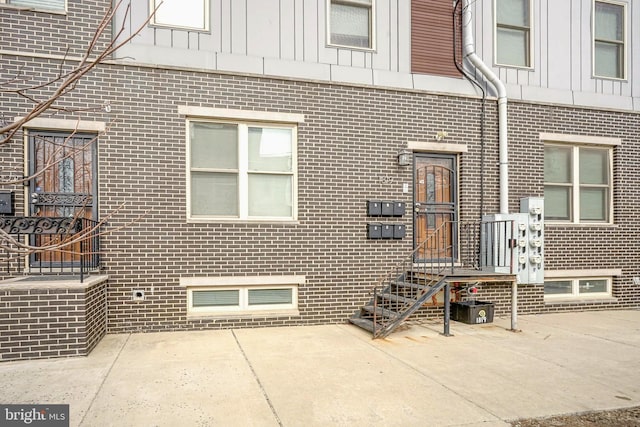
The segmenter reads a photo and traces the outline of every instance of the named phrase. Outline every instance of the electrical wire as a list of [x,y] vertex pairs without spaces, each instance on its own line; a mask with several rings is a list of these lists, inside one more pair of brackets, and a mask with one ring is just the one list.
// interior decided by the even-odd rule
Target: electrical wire
[[[486,91],[482,85],[473,77],[472,77],[463,69],[462,58],[459,65],[457,57],[457,33],[456,29],[458,9],[461,4],[460,0],[456,0],[454,4],[453,13],[453,50],[454,64],[460,73],[475,86],[479,88],[482,93],[481,113],[480,122],[480,141],[481,145],[480,162],[480,219],[482,219],[484,212],[484,200],[485,194],[484,189],[485,155],[485,126],[486,104]],[[462,10],[459,11],[460,21],[462,23]]]

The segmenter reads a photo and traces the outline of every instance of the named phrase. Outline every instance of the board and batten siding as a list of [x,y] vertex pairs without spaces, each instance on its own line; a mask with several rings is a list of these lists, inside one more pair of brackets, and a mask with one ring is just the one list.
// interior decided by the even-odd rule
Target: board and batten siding
[[494,1],[484,1],[470,2],[474,19],[474,32],[476,52],[505,84],[510,98],[551,103],[585,105],[612,108],[640,110],[640,42],[637,28],[631,23],[640,22],[640,0],[616,0],[617,3],[626,5],[626,79],[611,79],[594,77],[592,59],[592,28],[593,0],[532,0],[531,44],[532,68],[499,66],[495,64],[494,45]]
[[[315,80],[471,95],[479,95],[472,85],[460,77],[450,60],[453,19],[448,18],[453,2],[433,0],[375,0],[375,46],[372,50],[339,48],[327,44],[327,0],[210,0],[210,31],[203,32],[147,26],[134,40],[117,53],[117,59],[140,63]],[[595,78],[592,72],[592,26],[593,0],[532,0],[532,67],[522,68],[496,65],[494,57],[494,0],[471,1],[476,53],[506,85],[509,98],[549,103],[640,111],[640,40],[632,22],[640,22],[640,0],[619,0],[626,8],[626,80]],[[132,2],[125,33],[138,27],[149,15],[148,1]],[[495,95],[493,88],[467,63],[466,70],[486,85],[489,95]],[[124,19],[124,7],[117,17],[120,22]]]

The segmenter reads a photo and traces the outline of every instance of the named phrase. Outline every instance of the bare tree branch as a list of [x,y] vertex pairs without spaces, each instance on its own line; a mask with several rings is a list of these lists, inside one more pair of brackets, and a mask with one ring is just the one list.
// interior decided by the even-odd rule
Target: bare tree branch
[[[58,76],[43,83],[17,88],[5,88],[0,91],[13,93],[28,100],[34,104],[32,109],[25,115],[10,123],[4,123],[0,125],[0,145],[9,143],[16,134],[29,121],[52,109],[58,108],[55,103],[74,90],[78,82],[91,71],[106,60],[110,58],[112,54],[139,34],[149,22],[155,11],[132,33],[123,39],[118,41],[126,29],[126,19],[130,12],[130,4],[127,5],[121,25],[117,32],[112,36],[102,50],[97,50],[99,41],[108,30],[117,10],[121,6],[122,0],[109,8],[100,22],[90,42],[76,66],[66,73],[62,73],[62,67],[66,59],[66,52],[62,62]],[[54,88],[53,93],[43,99],[38,100],[37,95],[32,95],[28,92],[49,88]],[[60,108],[65,111],[73,111],[67,108]],[[15,77],[12,81],[19,81]]]
[[[119,0],[115,5],[111,5],[100,20],[89,42],[84,49],[79,58],[70,58],[68,46],[61,59],[54,76],[44,81],[37,81],[26,73],[24,66],[20,67],[12,77],[0,82],[0,93],[10,95],[28,102],[31,106],[24,114],[14,120],[5,120],[4,114],[0,114],[0,146],[12,143],[21,144],[24,126],[30,121],[45,114],[61,112],[70,113],[95,110],[97,107],[70,107],[62,105],[62,101],[74,91],[81,80],[111,57],[120,48],[128,43],[144,29],[157,11],[157,7],[142,24],[125,36],[128,18],[131,11],[131,3],[127,5],[122,17],[122,22],[118,28],[111,28],[117,11],[122,7],[122,0]],[[148,211],[121,226],[104,231],[100,228],[123,209],[126,203],[122,203],[119,207],[106,214],[102,219],[78,231],[45,239],[37,244],[19,235],[11,234],[0,228],[0,251],[5,253],[6,259],[19,258],[31,254],[41,254],[49,252],[78,255],[77,244],[95,237],[124,229],[137,222],[148,214]],[[0,182],[0,186],[21,185],[40,177],[66,160],[86,151],[98,138],[108,132],[114,122],[109,122],[105,130],[89,140],[79,145],[73,140],[77,135],[80,122],[78,118],[75,128],[60,142],[45,140],[54,149],[46,155],[36,171],[31,176],[22,176]],[[84,206],[74,206],[72,221],[84,220],[84,213],[88,207],[86,201]],[[109,104],[101,102],[99,109]],[[84,251],[83,255],[93,254]]]

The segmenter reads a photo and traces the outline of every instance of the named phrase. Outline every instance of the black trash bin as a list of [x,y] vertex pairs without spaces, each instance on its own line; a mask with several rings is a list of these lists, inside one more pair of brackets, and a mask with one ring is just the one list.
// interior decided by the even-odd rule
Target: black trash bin
[[469,324],[477,324],[492,323],[494,314],[494,304],[490,302],[476,301],[465,301],[461,302],[455,302],[451,303],[451,319],[457,321]]

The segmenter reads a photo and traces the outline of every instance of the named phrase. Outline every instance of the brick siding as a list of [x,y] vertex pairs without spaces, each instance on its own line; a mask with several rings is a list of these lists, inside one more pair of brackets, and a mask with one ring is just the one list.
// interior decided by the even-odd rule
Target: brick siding
[[[408,237],[402,240],[366,240],[366,200],[401,200],[412,206],[412,168],[397,166],[396,153],[410,141],[434,141],[433,136],[442,129],[448,132],[446,142],[465,144],[469,151],[460,156],[460,219],[465,220],[480,218],[480,177],[484,177],[484,211],[491,214],[498,210],[498,185],[497,112],[494,100],[487,101],[484,161],[481,165],[480,116],[481,100],[413,91],[392,90],[264,77],[110,64],[102,66],[84,80],[73,94],[60,101],[62,106],[98,106],[109,100],[112,112],[93,111],[57,117],[111,122],[110,131],[99,139],[99,198],[101,218],[117,210],[109,220],[102,241],[102,268],[109,277],[107,296],[107,332],[119,332],[333,323],[343,322],[368,299],[373,284],[412,250],[412,219],[410,211],[402,218],[382,221],[406,224]],[[613,281],[613,301],[545,305],[541,286],[523,286],[518,303],[523,313],[584,309],[637,308],[640,300],[640,287],[632,284],[632,277],[640,276],[639,240],[640,222],[637,206],[640,150],[637,138],[640,122],[638,114],[511,101],[509,105],[510,209],[517,212],[520,197],[543,195],[543,143],[538,139],[541,131],[622,138],[623,144],[614,150],[615,226],[546,226],[546,269],[622,268],[623,276]],[[176,111],[180,105],[305,114],[305,122],[298,127],[298,222],[294,224],[260,223],[187,223],[185,118]],[[185,289],[179,285],[179,277],[282,275],[306,275],[307,282],[299,288],[299,316],[187,317]],[[59,64],[56,60],[3,55],[1,77],[6,78],[22,68],[38,81],[55,75]],[[510,285],[483,285],[477,298],[496,302],[496,315],[510,311]],[[6,104],[10,116],[24,114],[28,103],[14,98]],[[0,148],[0,154],[12,156],[16,169],[22,160],[21,145]],[[146,291],[144,301],[131,301],[134,288]],[[38,50],[16,40],[10,47]],[[402,193],[402,183],[409,183],[409,193]],[[4,20],[12,13],[0,9]]]
[[3,283],[0,289],[0,361],[74,356],[87,355],[106,333],[106,280],[94,280],[90,285],[71,284],[40,285],[33,283]]

